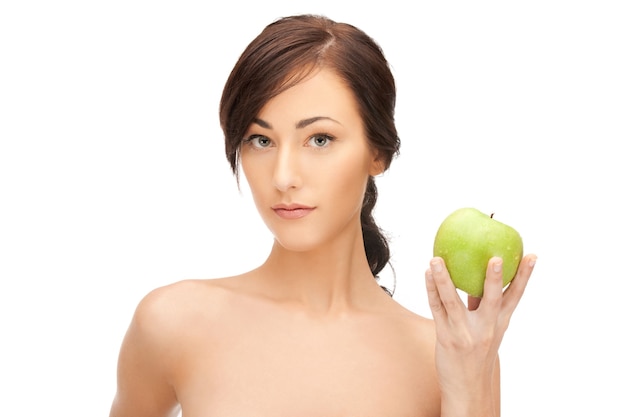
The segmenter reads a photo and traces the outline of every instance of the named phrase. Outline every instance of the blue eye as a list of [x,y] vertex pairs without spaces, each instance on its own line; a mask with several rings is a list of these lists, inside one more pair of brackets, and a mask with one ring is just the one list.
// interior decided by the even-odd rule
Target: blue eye
[[249,144],[252,146],[256,148],[265,148],[270,147],[272,143],[270,139],[265,136],[259,135],[253,135],[245,139],[245,143]]
[[332,136],[325,134],[316,134],[309,138],[309,143],[311,146],[320,148],[327,147],[334,138]]

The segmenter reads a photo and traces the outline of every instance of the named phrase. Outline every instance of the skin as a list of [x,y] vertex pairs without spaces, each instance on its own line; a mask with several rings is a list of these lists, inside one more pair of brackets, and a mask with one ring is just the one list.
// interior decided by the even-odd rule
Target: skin
[[[498,259],[491,259],[483,300],[470,299],[467,308],[453,286],[442,260],[435,257],[426,273],[426,286],[434,320],[416,315],[395,302],[376,283],[367,264],[360,226],[360,208],[368,176],[381,173],[383,165],[367,141],[353,95],[334,73],[324,69],[267,102],[249,129],[241,149],[241,164],[260,214],[275,238],[268,259],[256,269],[234,277],[203,280],[187,280],[153,290],[139,303],[121,348],[118,367],[118,389],[110,413],[111,417],[174,416],[182,410],[185,417],[296,416],[308,417],[357,416],[499,416],[499,375],[497,351],[509,320],[526,286],[535,256],[526,256],[513,283],[502,293]],[[272,206],[297,203],[313,208],[306,216],[298,219],[282,219]]]

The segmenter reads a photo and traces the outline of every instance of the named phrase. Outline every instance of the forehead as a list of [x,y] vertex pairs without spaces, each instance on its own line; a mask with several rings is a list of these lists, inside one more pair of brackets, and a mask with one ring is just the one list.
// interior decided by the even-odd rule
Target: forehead
[[311,73],[295,84],[271,99],[265,104],[259,113],[258,117],[269,122],[278,121],[274,119],[298,119],[321,116],[325,116],[348,121],[355,118],[360,119],[359,109],[354,94],[342,78],[333,71],[328,69],[320,69]]

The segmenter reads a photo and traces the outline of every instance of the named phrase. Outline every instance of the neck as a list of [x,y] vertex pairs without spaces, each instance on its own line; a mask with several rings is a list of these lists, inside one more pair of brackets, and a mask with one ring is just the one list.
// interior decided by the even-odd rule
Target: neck
[[359,300],[371,300],[370,297],[377,297],[382,293],[370,270],[365,253],[362,235],[360,231],[356,237],[339,241],[307,251],[291,251],[275,241],[271,252],[267,260],[260,268],[263,273],[259,275],[269,283],[273,297],[280,301],[284,301],[317,313],[339,313],[351,308],[358,308]]

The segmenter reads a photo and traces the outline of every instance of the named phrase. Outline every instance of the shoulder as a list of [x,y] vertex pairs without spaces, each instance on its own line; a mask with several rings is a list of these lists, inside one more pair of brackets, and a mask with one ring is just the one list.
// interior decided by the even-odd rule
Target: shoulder
[[428,332],[434,332],[434,321],[430,318],[418,314],[404,306],[396,300],[392,298],[388,298],[385,306],[385,310],[388,316],[399,323]]
[[434,348],[436,340],[436,334],[434,321],[430,318],[418,314],[408,309],[392,299],[386,316],[388,325],[392,327],[400,337],[404,339],[405,346],[412,346],[424,352],[434,352]]
[[219,286],[213,284],[212,280],[183,280],[164,286],[153,289],[142,298],[137,307],[137,313],[141,315],[146,315],[149,317],[159,317],[163,315],[167,317],[173,314],[182,313],[200,301],[206,301],[206,297],[215,298],[220,296]]
[[177,362],[177,357],[182,351],[186,343],[201,326],[206,329],[219,320],[224,310],[229,304],[228,300],[233,297],[233,291],[228,289],[228,285],[223,284],[229,280],[224,278],[214,280],[210,279],[202,280],[184,280],[153,289],[140,300],[136,307],[122,344],[121,357],[140,357],[142,362],[154,361],[159,368],[167,369]]
[[181,323],[200,318],[199,315],[208,320],[211,314],[218,314],[220,309],[226,305],[227,297],[232,296],[227,286],[223,285],[223,279],[211,279],[199,280],[184,280],[154,289],[145,295],[137,305],[133,319],[133,324],[148,332],[155,332],[159,334],[163,334],[180,329]]
[[196,345],[198,335],[215,335],[217,325],[223,325],[228,319],[227,309],[233,292],[219,280],[206,279],[208,280],[186,280],[153,289],[139,301],[123,341],[121,352],[121,357],[138,357],[150,368],[161,371],[168,378],[174,375],[179,366],[180,358]]
[[144,296],[138,304],[123,341],[118,358],[117,391],[110,415],[168,415],[176,409],[177,401],[173,383],[181,371],[180,360],[190,342],[193,329],[197,324],[201,305],[215,305],[220,303],[220,290],[208,281],[188,280],[154,289]]

